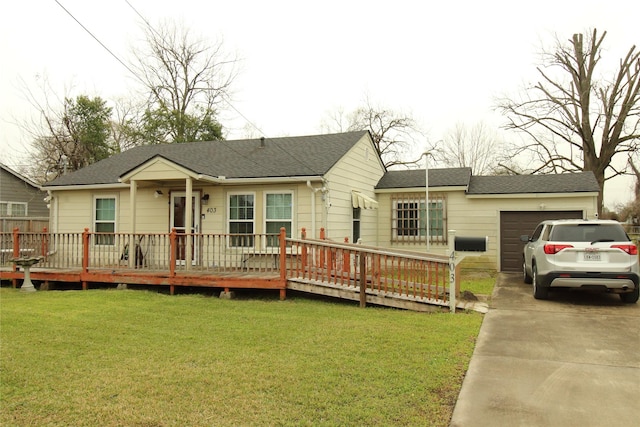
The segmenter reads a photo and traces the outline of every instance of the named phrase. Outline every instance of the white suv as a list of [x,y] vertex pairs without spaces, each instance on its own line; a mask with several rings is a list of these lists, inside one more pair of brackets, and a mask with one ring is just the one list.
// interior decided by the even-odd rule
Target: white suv
[[523,252],[523,273],[525,283],[533,283],[533,296],[537,299],[547,299],[550,288],[573,288],[596,289],[619,294],[623,302],[636,303],[639,298],[639,273],[638,248],[629,238],[619,222],[608,220],[550,220],[544,221],[537,226],[532,236],[521,236],[521,240],[526,243]]

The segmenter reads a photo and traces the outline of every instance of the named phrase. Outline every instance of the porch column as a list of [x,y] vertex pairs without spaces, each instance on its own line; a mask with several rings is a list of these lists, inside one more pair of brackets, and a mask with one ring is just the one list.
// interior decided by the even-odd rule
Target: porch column
[[137,180],[130,180],[130,225],[129,229],[130,233],[129,242],[129,249],[128,264],[129,268],[135,268],[135,255],[136,251],[134,234],[136,233],[136,209],[137,187]]
[[191,262],[193,254],[193,250],[192,245],[193,241],[193,237],[191,233],[193,232],[192,226],[193,222],[193,212],[192,189],[192,179],[187,176],[185,184],[186,199],[185,214],[185,232],[186,236],[185,242],[186,246],[185,257],[185,269],[190,271],[191,267]]

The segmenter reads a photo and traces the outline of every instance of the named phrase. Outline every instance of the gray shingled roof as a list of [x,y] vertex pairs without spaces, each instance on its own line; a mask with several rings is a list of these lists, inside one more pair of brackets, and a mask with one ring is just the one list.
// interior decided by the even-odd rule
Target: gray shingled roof
[[323,176],[369,131],[357,131],[344,133],[294,137],[266,138],[262,148],[260,139],[152,145],[136,147],[54,180],[45,186],[85,185],[118,183],[118,178],[155,157],[160,156],[196,173],[215,177],[222,176],[229,178],[252,178],[314,176]]
[[[447,169],[429,169],[429,187],[468,186],[467,194],[471,195],[494,194],[553,193],[598,192],[599,186],[592,172],[571,173],[552,175],[526,175],[504,176],[471,176],[471,168],[449,168]],[[376,189],[396,189],[425,187],[425,173],[424,169],[414,169],[410,170],[387,171],[377,184]]]
[[599,187],[593,172],[589,172],[558,174],[554,175],[526,175],[504,176],[472,176],[467,194],[473,195],[492,194],[511,194],[534,193],[563,193],[586,192],[599,192]]
[[[425,169],[412,169],[410,170],[399,170],[387,171],[375,187],[377,189],[411,188],[425,187]],[[471,177],[471,168],[462,168],[429,169],[429,187],[463,186],[467,186]]]

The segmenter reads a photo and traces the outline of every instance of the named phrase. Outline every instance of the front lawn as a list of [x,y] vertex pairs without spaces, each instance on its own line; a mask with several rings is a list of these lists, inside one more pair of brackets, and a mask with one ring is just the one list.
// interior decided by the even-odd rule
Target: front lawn
[[482,270],[464,270],[462,273],[460,283],[460,290],[472,292],[475,296],[482,296],[485,298],[489,298],[492,294],[497,279],[497,275],[495,272]]
[[371,307],[360,310],[357,305],[296,298],[280,301],[274,298],[225,300],[199,295],[167,295],[146,291],[91,290],[87,291],[52,291],[27,294],[6,287],[0,290],[0,426],[46,425],[51,426],[190,426],[287,425],[293,426],[344,425],[448,425],[483,317],[477,313],[429,314]]

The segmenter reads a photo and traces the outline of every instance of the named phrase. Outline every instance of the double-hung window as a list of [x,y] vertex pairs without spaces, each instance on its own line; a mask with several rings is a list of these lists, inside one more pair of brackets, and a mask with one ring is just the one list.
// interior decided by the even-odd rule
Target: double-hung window
[[248,247],[254,245],[254,231],[255,211],[254,206],[255,194],[230,194],[228,206],[229,208],[228,216],[229,220],[229,245],[232,247]]
[[[293,199],[293,195],[290,191],[283,193],[265,193],[265,230],[267,235],[276,235],[280,233],[280,229],[284,227],[286,231],[286,237],[292,237]],[[278,246],[279,242],[278,237],[268,236],[267,241],[267,246]]]
[[427,213],[425,199],[426,194],[414,193],[410,194],[400,194],[392,196],[392,241],[397,242],[426,242],[428,236],[430,242],[446,242],[446,203],[445,196],[439,193],[429,194],[428,217],[429,228],[427,232]]
[[95,244],[100,245],[113,245],[115,237],[113,233],[116,233],[116,198],[112,196],[99,196],[94,198],[94,232],[99,233],[109,233],[107,234],[97,234],[95,240]]
[[27,216],[27,203],[19,202],[6,202],[2,201],[0,204],[0,216],[5,217],[23,217]]

